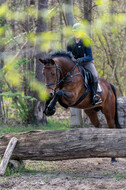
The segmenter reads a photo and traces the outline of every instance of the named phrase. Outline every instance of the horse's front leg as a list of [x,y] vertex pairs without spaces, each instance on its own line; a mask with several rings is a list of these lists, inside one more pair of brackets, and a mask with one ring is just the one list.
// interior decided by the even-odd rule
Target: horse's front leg
[[48,116],[47,112],[47,108],[53,98],[52,94],[51,96],[50,94],[49,97],[45,104],[45,108],[43,112],[44,114]]
[[44,115],[50,116],[54,114],[56,110],[55,107],[56,104],[59,99],[59,97],[60,97],[64,95],[64,91],[60,90],[59,90],[49,103],[46,107],[44,113],[46,114]]

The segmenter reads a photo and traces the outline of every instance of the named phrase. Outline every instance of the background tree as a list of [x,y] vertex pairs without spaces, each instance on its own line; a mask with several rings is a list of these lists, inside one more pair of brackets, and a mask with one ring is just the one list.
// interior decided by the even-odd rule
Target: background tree
[[[34,102],[34,115],[37,121],[38,121],[45,125],[46,123],[46,117],[43,113],[44,108],[45,104],[44,102],[40,101],[37,93],[36,92],[35,96],[37,100],[37,101]],[[45,57],[45,52],[40,51],[40,44],[37,44],[36,49],[37,55],[36,53],[35,59],[36,57],[36,69],[35,74],[36,78],[40,83],[44,83],[44,77],[42,75],[42,65],[39,60],[40,57]],[[36,33],[38,34],[42,32],[46,31],[46,24],[42,18],[39,18],[39,14],[38,13],[37,24]],[[47,9],[48,5],[48,1],[46,0],[43,1],[39,0],[38,1],[38,11],[41,11]]]
[[[3,29],[5,37],[1,34],[1,44],[3,44],[4,52],[1,57],[1,60],[9,57],[9,59],[6,59],[3,70],[1,66],[1,77],[2,79],[1,84],[4,83],[4,87],[6,92],[1,94],[0,98],[4,97],[9,98],[9,103],[11,98],[13,103],[9,106],[9,111],[15,107],[16,110],[15,115],[20,116],[22,120],[28,123],[33,121],[38,120],[44,124],[46,123],[46,119],[44,115],[42,109],[43,104],[40,100],[40,96],[45,96],[45,92],[43,92],[43,88],[40,84],[42,81],[42,70],[41,66],[38,61],[38,57],[40,56],[40,43],[35,44],[35,37],[32,44],[30,35],[37,33],[37,35],[42,32],[46,30],[46,25],[40,16],[41,9],[47,9],[48,1],[43,2],[28,0],[23,2],[19,1],[9,0],[7,4],[1,4],[1,10],[2,14],[6,17],[7,21],[5,26],[1,27]],[[37,101],[39,96],[39,107]],[[6,110],[6,118],[8,113],[8,110]],[[36,110],[39,108],[39,111]]]
[[[97,9],[97,13],[99,17],[100,17],[99,22],[95,23],[95,28],[97,27],[97,31],[96,28],[93,35],[93,53],[95,60],[99,76],[105,78],[116,86],[118,91],[117,91],[121,96],[126,94],[125,93],[125,87],[124,78],[126,70],[125,63],[126,60],[124,51],[125,52],[126,51],[124,37],[126,33],[124,21],[126,11],[122,8],[123,2],[120,3],[116,1],[109,1],[108,7],[106,4],[106,8],[102,8],[102,12],[101,13],[101,9]],[[95,22],[96,18],[95,20],[92,22]],[[100,24],[101,21],[102,24]]]
[[[5,110],[4,105],[3,98],[4,97],[0,96],[0,117],[2,121],[5,115],[5,111],[4,108]],[[4,92],[3,91],[3,84],[2,77],[0,77],[0,93]],[[4,17],[2,18],[0,18],[0,27],[4,27],[5,23],[5,21]],[[4,62],[3,58],[1,56],[0,63],[0,70],[3,68]],[[0,46],[0,53],[2,54],[4,51],[4,47],[2,43]],[[4,37],[4,34],[1,36]]]
[[84,12],[84,19],[85,19],[90,23],[91,23],[92,17],[92,0],[83,0]]
[[[65,0],[64,3],[65,10],[65,14],[66,20],[68,25],[73,26],[74,22],[73,7],[73,0]],[[82,124],[82,122],[81,109],[70,108],[71,115],[70,122],[70,126],[72,127],[77,126],[81,126]]]

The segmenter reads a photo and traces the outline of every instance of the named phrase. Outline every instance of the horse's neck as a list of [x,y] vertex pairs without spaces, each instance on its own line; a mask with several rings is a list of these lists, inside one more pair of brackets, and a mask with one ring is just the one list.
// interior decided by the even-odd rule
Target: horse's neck
[[63,58],[62,57],[56,60],[56,62],[57,62],[59,67],[62,71],[63,77],[69,72],[71,71],[75,64],[74,63],[72,60],[67,60],[69,59]]

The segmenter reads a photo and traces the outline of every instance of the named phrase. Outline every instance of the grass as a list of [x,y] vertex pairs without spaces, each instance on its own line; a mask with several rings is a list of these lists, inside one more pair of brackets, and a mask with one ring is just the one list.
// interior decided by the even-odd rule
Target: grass
[[114,176],[117,180],[126,179],[126,174],[122,174],[120,173],[118,174],[117,174]]
[[33,161],[35,162],[31,161],[26,161],[25,166],[26,171],[30,171],[33,170],[37,172],[42,172],[55,173],[58,169],[58,168],[57,164],[53,161],[49,162],[50,161]]
[[0,126],[0,136],[6,133],[10,133],[15,132],[13,133],[25,132],[33,130],[53,130],[64,129],[68,129],[69,127],[69,121],[56,121],[48,119],[47,125],[45,126],[41,125],[43,124],[34,125],[36,124],[32,125],[32,124],[26,126],[24,125],[18,125],[17,123],[17,126],[9,126],[1,123]]

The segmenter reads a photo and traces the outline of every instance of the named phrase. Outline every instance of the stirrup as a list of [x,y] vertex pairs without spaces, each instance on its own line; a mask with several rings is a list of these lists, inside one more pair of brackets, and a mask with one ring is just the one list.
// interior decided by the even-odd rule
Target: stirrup
[[95,105],[102,103],[102,99],[100,97],[99,99],[96,103],[95,101]]
[[96,105],[102,103],[102,101],[101,97],[97,94],[93,96],[93,103],[91,104]]

